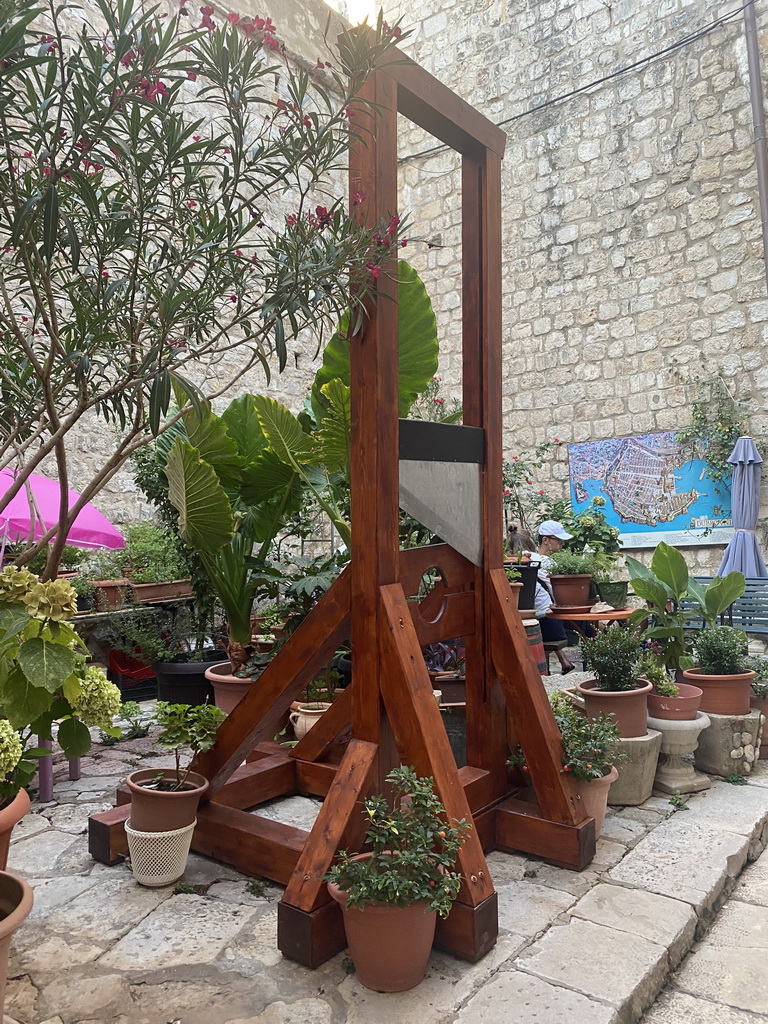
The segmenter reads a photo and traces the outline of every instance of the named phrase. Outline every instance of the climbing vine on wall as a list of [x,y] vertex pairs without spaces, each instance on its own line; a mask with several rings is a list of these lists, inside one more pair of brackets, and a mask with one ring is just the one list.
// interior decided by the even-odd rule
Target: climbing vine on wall
[[732,468],[727,460],[739,436],[748,432],[748,409],[744,400],[734,394],[719,371],[709,376],[697,379],[695,383],[696,393],[691,408],[691,423],[677,434],[677,438],[690,458],[704,458],[707,476],[715,483],[716,492],[721,493],[721,486],[729,484]]

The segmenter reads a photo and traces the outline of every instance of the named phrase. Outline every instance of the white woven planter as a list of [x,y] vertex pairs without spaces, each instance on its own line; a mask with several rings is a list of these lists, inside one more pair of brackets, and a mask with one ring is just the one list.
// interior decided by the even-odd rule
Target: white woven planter
[[142,832],[130,828],[130,818],[125,825],[125,829],[134,877],[139,884],[149,887],[162,887],[176,882],[184,873],[196,821],[178,830],[161,832]]

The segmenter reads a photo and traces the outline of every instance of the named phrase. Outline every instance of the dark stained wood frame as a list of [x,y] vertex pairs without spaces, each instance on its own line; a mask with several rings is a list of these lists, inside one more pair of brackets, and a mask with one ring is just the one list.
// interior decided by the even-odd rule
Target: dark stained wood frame
[[[502,450],[501,349],[501,163],[505,134],[397,50],[390,63],[370,77],[365,94],[376,110],[351,157],[350,192],[365,192],[360,218],[373,225],[397,210],[397,114],[403,114],[462,155],[463,423],[484,430],[486,455],[482,473],[482,566],[475,566],[448,545],[399,551],[398,533],[397,275],[383,273],[365,330],[351,340],[352,455],[350,468],[353,547],[351,563],[222,725],[215,748],[197,758],[194,767],[210,780],[209,801],[200,808],[192,848],[249,872],[287,885],[278,913],[278,945],[285,955],[312,968],[344,947],[343,918],[322,880],[339,848],[360,848],[365,827],[360,804],[370,791],[383,789],[386,773],[397,763],[413,764],[421,775],[431,775],[449,817],[471,819],[475,825],[458,858],[464,881],[451,915],[438,926],[436,944],[460,957],[475,962],[494,945],[497,933],[497,900],[483,851],[491,848],[523,851],[580,870],[595,854],[594,822],[585,815],[572,778],[563,774],[559,734],[502,566],[501,467]],[[423,644],[460,635],[466,637],[467,768],[456,767],[421,651]],[[271,741],[293,700],[350,635],[354,653],[354,683],[290,753]],[[246,812],[269,799],[293,792],[325,796],[315,825],[309,833]],[[113,864],[127,852],[123,827],[131,807],[121,790],[116,809],[90,818],[90,849],[96,859]],[[508,717],[530,765],[533,793],[507,784]],[[439,566],[441,583],[421,603],[411,600],[426,568]]]

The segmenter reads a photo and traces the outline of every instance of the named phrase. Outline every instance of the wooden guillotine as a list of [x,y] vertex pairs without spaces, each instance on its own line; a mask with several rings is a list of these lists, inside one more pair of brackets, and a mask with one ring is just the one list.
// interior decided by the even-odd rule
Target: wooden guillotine
[[[313,968],[344,948],[343,920],[322,879],[339,848],[359,849],[364,829],[362,800],[383,787],[383,778],[396,763],[413,764],[420,775],[431,775],[449,817],[472,820],[474,827],[458,858],[464,882],[449,918],[439,921],[435,944],[463,959],[475,962],[494,945],[497,934],[497,900],[483,850],[521,851],[578,870],[591,861],[595,848],[594,820],[585,816],[573,779],[562,773],[560,737],[502,565],[501,163],[506,135],[402,53],[394,50],[391,63],[370,78],[365,95],[378,109],[368,140],[351,155],[350,191],[366,193],[365,213],[372,225],[397,210],[397,116],[402,114],[461,155],[463,426],[452,426],[447,444],[425,423],[401,428],[397,416],[397,275],[385,273],[377,281],[379,295],[363,332],[351,340],[352,449],[350,474],[353,546],[350,564],[223,723],[215,747],[193,765],[211,781],[210,799],[199,811],[192,849],[287,886],[278,910],[278,946],[286,956]],[[434,461],[452,466],[465,504],[462,541],[400,551],[398,535],[399,490],[403,481],[427,477]],[[422,645],[459,636],[466,637],[467,767],[456,767],[422,654]],[[352,638],[354,681],[292,751],[272,742],[290,705],[348,637]],[[97,860],[114,864],[128,851],[123,827],[131,806],[121,789],[116,808],[90,819],[90,851]],[[295,793],[326,797],[310,832],[248,813],[262,802]],[[526,757],[533,788],[524,789],[508,784],[508,715]],[[440,582],[421,600],[414,600],[426,570],[437,567]],[[448,520],[443,537],[453,535]]]

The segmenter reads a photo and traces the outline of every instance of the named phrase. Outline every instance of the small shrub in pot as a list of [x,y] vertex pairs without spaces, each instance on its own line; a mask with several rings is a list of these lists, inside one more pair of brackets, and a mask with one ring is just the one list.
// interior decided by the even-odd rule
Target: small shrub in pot
[[747,659],[748,645],[746,635],[743,630],[727,626],[717,626],[713,628],[701,630],[696,636],[694,646],[699,662],[699,672],[709,675],[736,675],[748,670]]
[[598,630],[593,638],[583,638],[580,643],[585,667],[594,672],[597,680],[597,689],[616,692],[637,688],[638,666],[641,650],[639,639],[634,631],[615,624],[604,630]]

